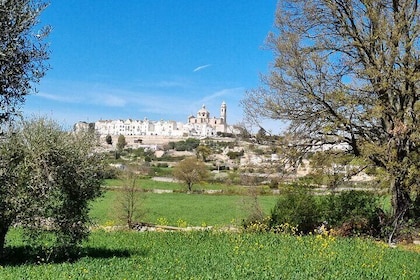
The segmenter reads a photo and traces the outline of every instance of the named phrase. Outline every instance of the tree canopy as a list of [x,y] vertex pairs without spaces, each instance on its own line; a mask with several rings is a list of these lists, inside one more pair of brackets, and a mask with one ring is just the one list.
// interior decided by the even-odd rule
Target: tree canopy
[[57,247],[72,249],[88,235],[88,219],[89,202],[101,194],[102,175],[104,168],[101,156],[94,151],[96,141],[94,135],[89,133],[83,133],[73,134],[62,130],[60,126],[52,121],[41,118],[32,120],[24,121],[17,127],[8,131],[7,135],[0,142],[0,183],[0,257],[3,250],[6,235],[10,227],[15,224],[20,224],[24,229],[29,229],[31,234],[47,231],[55,235]]
[[117,150],[121,152],[125,147],[127,144],[126,139],[124,135],[119,135],[116,146],[117,146]]
[[0,25],[1,29],[0,36],[0,123],[8,120],[19,112],[19,105],[24,102],[25,98],[34,88],[34,83],[37,83],[44,75],[48,67],[45,63],[49,56],[48,46],[45,40],[50,31],[50,26],[39,27],[39,16],[48,5],[45,1],[39,0],[2,0],[0,3]]
[[189,157],[181,161],[174,167],[173,172],[173,176],[178,180],[184,182],[187,186],[189,192],[191,192],[193,184],[203,181],[209,177],[209,172],[205,164],[200,160],[194,157]]
[[411,194],[417,194],[419,185],[420,111],[420,16],[417,0],[374,0],[370,1],[352,0],[284,0],[279,2],[276,17],[276,30],[268,36],[268,46],[273,50],[275,57],[270,73],[263,78],[264,87],[248,92],[243,104],[248,118],[255,121],[265,118],[284,120],[289,123],[288,131],[294,138],[293,144],[302,149],[328,143],[343,143],[347,151],[386,171],[392,195],[393,214],[395,225],[407,214],[412,203]]

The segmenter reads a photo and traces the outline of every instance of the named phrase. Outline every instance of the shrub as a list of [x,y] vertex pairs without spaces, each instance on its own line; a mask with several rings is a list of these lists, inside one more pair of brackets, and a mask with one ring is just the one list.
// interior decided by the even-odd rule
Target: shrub
[[315,198],[308,187],[303,185],[294,185],[284,189],[274,208],[271,212],[270,228],[275,228],[283,224],[289,224],[297,227],[300,232],[304,233],[308,233],[315,229],[315,228],[320,222],[321,218]]
[[109,165],[105,165],[103,171],[102,175],[104,179],[117,179],[121,172],[122,171],[118,169]]
[[231,160],[240,158],[241,157],[244,155],[244,151],[242,150],[238,152],[236,151],[229,151],[227,154],[227,155]]
[[334,193],[323,198],[321,198],[323,207],[322,209],[324,220],[328,222],[331,227],[338,227],[343,235],[363,234],[364,233],[372,235],[373,234],[377,234],[380,230],[380,223],[379,216],[382,212],[379,207],[378,196],[370,192],[350,190],[336,194]]
[[277,178],[273,178],[272,180],[271,178],[269,185],[270,189],[278,189],[279,185],[279,180]]

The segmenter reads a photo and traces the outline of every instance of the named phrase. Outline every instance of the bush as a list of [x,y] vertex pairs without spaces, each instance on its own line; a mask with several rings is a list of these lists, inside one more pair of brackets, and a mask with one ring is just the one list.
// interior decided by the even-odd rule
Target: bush
[[103,171],[102,175],[103,179],[117,179],[121,172],[122,171],[118,169],[109,165],[105,165]]
[[200,140],[198,139],[192,138],[188,138],[188,139],[176,142],[172,144],[172,142],[171,142],[167,145],[173,146],[173,148],[177,151],[191,151],[198,147],[200,143]]
[[244,151],[242,149],[240,152],[230,151],[227,153],[227,155],[231,160],[240,158],[241,157],[244,155]]
[[373,235],[378,234],[380,230],[380,224],[379,215],[384,213],[379,207],[378,196],[370,192],[350,190],[351,191],[344,191],[338,194],[332,194],[325,197],[321,198],[323,207],[322,211],[324,220],[328,222],[330,226],[338,228],[343,235],[366,234]]
[[303,185],[294,185],[283,190],[283,193],[278,200],[274,208],[271,212],[270,228],[275,228],[285,224],[289,224],[297,227],[300,232],[304,233],[308,233],[314,230],[321,220],[321,216],[318,210],[318,206],[314,197],[309,188]]
[[278,189],[279,185],[279,180],[277,178],[273,178],[272,180],[271,178],[269,185],[270,189]]

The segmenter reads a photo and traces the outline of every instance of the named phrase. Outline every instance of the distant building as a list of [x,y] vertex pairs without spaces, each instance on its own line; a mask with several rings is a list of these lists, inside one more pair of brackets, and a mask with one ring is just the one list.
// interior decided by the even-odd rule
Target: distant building
[[90,129],[94,129],[99,135],[110,135],[139,136],[157,136],[180,137],[184,136],[207,137],[216,136],[219,134],[227,133],[238,134],[239,130],[227,124],[227,106],[225,102],[222,102],[220,109],[220,118],[210,117],[210,112],[206,109],[205,105],[197,112],[197,116],[189,116],[187,122],[187,123],[172,121],[153,121],[146,118],[143,120],[134,120],[130,119],[124,120],[100,120],[90,124],[83,122],[78,122],[74,127],[76,131],[84,129],[90,126]]
[[188,130],[188,134],[194,136],[215,136],[219,133],[226,133],[228,126],[226,120],[227,111],[227,107],[225,102],[223,102],[220,108],[220,118],[210,117],[210,112],[206,108],[204,104],[201,109],[197,112],[197,116],[192,116],[194,115],[188,117],[188,122],[184,130]]
[[183,124],[179,122],[171,121],[152,121],[147,119],[141,120],[136,120],[128,119],[126,120],[100,120],[94,123],[96,133],[97,132],[100,135],[113,135],[136,136],[154,135],[165,136],[182,136],[183,134],[182,130]]

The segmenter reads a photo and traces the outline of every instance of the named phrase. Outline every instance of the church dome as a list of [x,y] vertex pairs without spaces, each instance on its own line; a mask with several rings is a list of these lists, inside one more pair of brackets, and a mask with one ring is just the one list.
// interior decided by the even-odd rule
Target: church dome
[[206,118],[210,116],[210,114],[208,110],[206,108],[204,104],[201,109],[198,112],[198,117],[206,117]]
[[206,107],[203,103],[202,108],[197,112],[206,112],[207,114],[208,110],[206,108]]

